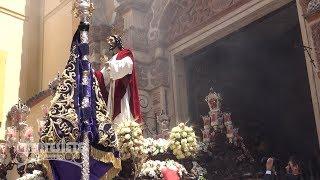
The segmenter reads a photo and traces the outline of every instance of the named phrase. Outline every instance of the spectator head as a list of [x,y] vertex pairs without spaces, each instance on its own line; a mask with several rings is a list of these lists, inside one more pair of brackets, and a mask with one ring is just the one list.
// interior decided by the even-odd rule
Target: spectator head
[[286,167],[286,170],[288,174],[291,174],[296,176],[301,174],[301,168],[300,170],[301,166],[300,163],[297,159],[296,157],[292,156],[291,158],[290,156],[288,163]]

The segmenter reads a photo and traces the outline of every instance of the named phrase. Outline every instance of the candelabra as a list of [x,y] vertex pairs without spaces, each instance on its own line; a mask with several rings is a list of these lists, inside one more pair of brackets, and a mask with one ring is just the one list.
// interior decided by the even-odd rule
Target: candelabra
[[18,103],[13,106],[10,110],[7,115],[7,125],[6,132],[5,141],[0,144],[0,179],[6,179],[7,172],[10,170],[13,170],[14,166],[17,166],[17,171],[21,178],[25,173],[33,172],[33,170],[39,170],[45,173],[45,171],[42,165],[36,162],[31,162],[33,157],[31,153],[31,146],[30,146],[33,141],[33,129],[25,122],[30,112],[30,108],[26,105],[19,99]]

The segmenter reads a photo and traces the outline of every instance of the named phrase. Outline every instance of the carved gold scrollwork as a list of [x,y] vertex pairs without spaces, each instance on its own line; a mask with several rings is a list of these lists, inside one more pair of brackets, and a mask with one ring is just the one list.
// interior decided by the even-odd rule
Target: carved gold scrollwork
[[[74,99],[76,87],[76,68],[75,66],[77,58],[78,58],[75,53],[77,47],[78,46],[74,45],[71,52],[70,58],[65,69],[62,74],[60,83],[57,89],[57,91],[52,101],[51,102],[51,106],[47,117],[47,121],[45,126],[41,134],[40,142],[59,142],[63,138],[67,141],[76,141],[79,136],[79,129],[78,125],[79,121],[79,118],[76,112]],[[96,101],[95,104],[96,118],[98,127],[99,137],[99,143],[106,147],[117,147],[115,131],[111,127],[112,121],[108,116],[106,105],[103,99],[101,94],[100,89],[97,83],[97,79],[94,77],[93,85],[92,87],[94,91]]]
[[41,133],[40,142],[56,142],[61,141],[63,137],[68,141],[74,141],[78,138],[79,134],[78,123],[78,117],[75,110],[74,99],[73,99],[75,92],[75,79],[76,75],[75,70],[75,63],[77,57],[75,53],[76,49],[76,44],[72,48],[70,57],[66,67],[62,74],[61,78],[61,82],[57,88],[57,91],[52,101],[51,102],[51,106],[47,117],[47,121],[45,127]]
[[97,80],[94,76],[93,88],[95,92],[96,98],[96,117],[98,126],[99,136],[99,144],[100,144],[106,147],[115,147],[116,149],[117,145],[116,136],[114,131],[111,125],[112,124],[112,120],[108,116],[108,114],[105,102],[102,97],[100,90],[100,89],[97,83]]

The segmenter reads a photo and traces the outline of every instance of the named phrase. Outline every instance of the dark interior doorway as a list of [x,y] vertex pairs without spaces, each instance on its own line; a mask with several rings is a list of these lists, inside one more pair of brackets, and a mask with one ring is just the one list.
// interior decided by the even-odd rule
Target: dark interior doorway
[[186,62],[188,85],[188,94],[190,115],[193,125],[199,128],[203,126],[200,115],[207,115],[209,109],[203,98],[208,94],[210,87],[223,95],[223,110],[232,112],[232,118],[234,122],[240,129],[240,133],[257,160],[262,157],[272,155],[284,161],[291,155],[297,155],[303,159],[310,159],[314,151],[319,149],[308,78],[303,49],[299,47],[302,43],[297,10],[294,2],[284,7],[210,45],[187,57]]

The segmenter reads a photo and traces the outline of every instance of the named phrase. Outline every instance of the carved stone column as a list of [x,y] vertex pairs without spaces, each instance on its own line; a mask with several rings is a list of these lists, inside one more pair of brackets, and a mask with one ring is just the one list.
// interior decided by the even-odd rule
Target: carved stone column
[[147,39],[147,13],[150,4],[150,0],[117,0],[119,5],[116,9],[117,14],[114,26],[118,29],[122,29],[124,31],[123,40],[124,46],[132,50],[135,56],[136,68],[138,79],[139,90],[141,109],[144,117],[143,117],[149,131],[145,131],[148,132],[154,133],[155,125],[155,113],[152,101],[152,87],[150,81],[151,74],[150,69],[152,65],[153,60],[149,54],[148,50],[149,51]]
[[147,16],[147,10],[150,4],[148,0],[118,0],[119,5],[116,9],[117,17],[115,26],[119,29],[123,29],[125,33],[123,38],[124,40],[124,46],[134,50],[135,56],[138,62],[145,63],[150,63],[151,59],[148,55],[147,51],[148,49],[146,34],[147,34],[146,30],[147,25],[146,20]]
[[97,70],[98,69],[100,68],[102,63],[101,61],[101,57],[103,57],[103,55],[109,55],[108,47],[106,43],[106,39],[109,34],[110,36],[111,30],[111,26],[105,25],[92,25],[90,29],[89,34],[90,40],[89,38],[90,55],[90,59],[92,62],[93,68]]
[[315,118],[318,135],[319,145],[320,143],[320,109],[319,105],[320,99],[320,44],[320,0],[298,0],[297,5],[303,41],[303,45],[307,47],[305,50],[306,62],[308,73],[311,92]]
[[155,48],[154,49],[154,60],[153,65],[151,71],[151,80],[152,92],[153,104],[156,114],[159,115],[161,111],[162,111],[167,114],[171,114],[173,112],[169,112],[168,104],[169,98],[169,67],[168,58],[166,54],[166,50],[163,47],[159,46]]

